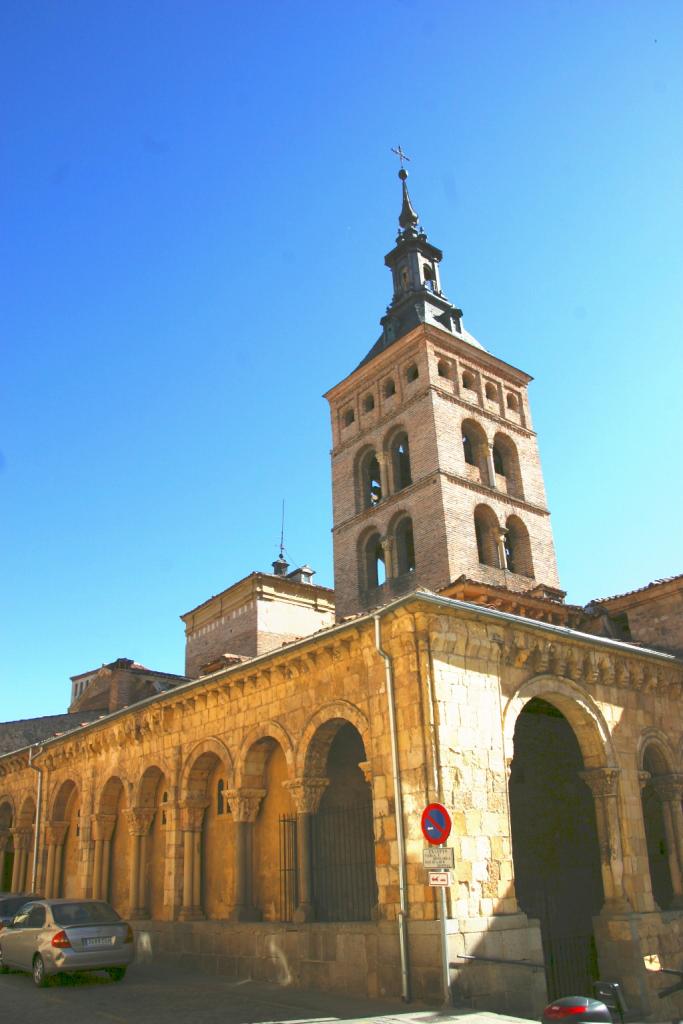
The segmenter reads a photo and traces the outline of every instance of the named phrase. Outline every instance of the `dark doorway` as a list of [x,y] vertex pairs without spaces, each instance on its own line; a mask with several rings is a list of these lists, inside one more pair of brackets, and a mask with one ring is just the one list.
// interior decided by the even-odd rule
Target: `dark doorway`
[[322,797],[319,809],[312,821],[312,859],[314,896],[317,919],[323,921],[356,921],[371,920],[377,903],[377,891],[371,790],[358,764],[365,762],[366,754],[361,737],[352,724],[346,723],[340,726],[329,748],[326,767],[329,784]]
[[599,913],[604,900],[593,795],[578,773],[584,770],[583,758],[573,730],[560,711],[546,701],[536,698],[528,703],[518,718],[514,736],[514,752],[510,780],[510,809],[517,898],[523,912],[541,922],[548,994],[551,999],[570,994],[591,994],[592,983],[598,977],[598,963],[592,923],[593,916]]

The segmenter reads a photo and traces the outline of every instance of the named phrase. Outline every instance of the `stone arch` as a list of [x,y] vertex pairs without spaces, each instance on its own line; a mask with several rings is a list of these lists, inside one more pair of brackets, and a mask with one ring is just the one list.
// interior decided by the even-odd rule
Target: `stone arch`
[[130,868],[131,844],[129,830],[129,816],[131,787],[116,770],[109,775],[101,789],[96,808],[95,818],[99,822],[97,834],[102,836],[104,844],[102,855],[102,897],[112,903],[116,910],[125,915],[132,909],[129,904],[130,896]]
[[80,790],[78,784],[72,779],[68,779],[56,784],[53,795],[48,816],[48,821],[52,823],[62,822],[66,820],[65,816],[69,806],[74,798],[80,794]]
[[233,759],[226,745],[218,737],[209,737],[194,746],[188,755],[182,770],[180,792],[182,802],[195,793],[204,795],[209,776],[217,759],[225,766],[230,785],[232,785],[234,770]]
[[496,514],[490,506],[485,504],[478,504],[474,511],[474,528],[478,559],[480,564],[500,569],[500,562],[499,539],[501,534],[499,522]]
[[32,828],[35,822],[36,808],[36,804],[32,795],[28,795],[23,801],[18,815],[16,820],[17,826],[27,828]]
[[169,779],[168,770],[164,771],[161,761],[147,765],[137,782],[131,789],[131,806],[140,811],[139,820],[148,821],[147,832],[139,848],[140,862],[138,901],[138,907],[152,918],[159,918],[163,915],[165,894],[164,890],[165,878],[167,818],[167,804],[163,798],[168,797]]
[[131,805],[137,807],[153,807],[156,794],[156,789],[161,778],[165,778],[168,782],[171,776],[169,769],[163,759],[157,759],[145,767],[137,782],[131,787]]
[[14,804],[10,795],[0,796],[0,891],[9,891],[11,887],[14,853],[11,830],[16,820]]
[[387,537],[390,538],[391,549],[392,577],[402,576],[415,571],[415,546],[414,525],[412,516],[403,508],[393,516],[387,529]]
[[[667,774],[673,772],[676,760],[674,752],[666,735],[656,728],[648,728],[641,735],[638,745],[638,766],[641,771],[647,770],[657,775]],[[646,761],[650,763],[650,769],[646,765]]]
[[[467,417],[462,420],[460,429],[461,433],[462,454],[466,475],[470,478],[486,486],[490,485],[488,469],[488,438],[482,425],[475,419]],[[467,467],[472,467],[471,472]]]
[[674,806],[681,798],[669,787],[675,764],[675,755],[668,739],[660,730],[649,728],[641,735],[638,748],[638,764],[642,773],[641,804],[649,872],[653,898],[660,909],[665,910],[683,901],[682,866],[678,858]]
[[359,591],[362,595],[374,591],[384,583],[386,578],[389,574],[386,543],[376,526],[372,525],[362,531],[358,538],[357,545],[357,558]]
[[296,777],[321,778],[323,775],[330,746],[340,726],[346,723],[352,724],[357,730],[363,742],[367,760],[371,759],[371,742],[369,722],[364,713],[356,706],[346,701],[338,700],[322,707],[309,718],[298,745],[296,760]]
[[10,794],[0,796],[0,830],[6,829],[10,828],[16,819],[16,814],[14,800]]
[[279,722],[271,720],[252,729],[242,742],[236,768],[236,786],[243,813],[247,807],[246,820],[242,819],[240,827],[242,831],[248,830],[253,853],[251,879],[246,885],[238,884],[238,905],[253,903],[251,910],[256,916],[265,920],[291,920],[292,908],[284,897],[279,861],[281,853],[282,822],[294,820],[295,808],[289,784],[294,781],[294,747],[290,736]]
[[556,707],[568,721],[576,736],[586,769],[609,767],[618,768],[618,761],[607,723],[602,713],[590,694],[579,683],[567,678],[545,674],[532,678],[521,685],[509,699],[503,711],[503,731],[505,756],[509,763],[514,755],[514,733],[518,718],[525,705],[536,696]]
[[268,758],[276,743],[280,746],[284,755],[289,777],[293,778],[295,761],[294,746],[290,736],[281,724],[273,719],[261,725],[257,726],[250,731],[242,742],[235,772],[235,783],[237,788],[246,787],[260,788],[263,784],[265,769]]
[[509,516],[506,522],[506,531],[504,543],[507,567],[510,572],[533,579],[534,575],[533,561],[529,533],[526,525],[520,517],[514,514]]
[[506,434],[497,431],[494,437],[492,449],[492,455],[495,474],[504,478],[506,494],[523,499],[524,493],[520,462],[517,447],[512,439]]

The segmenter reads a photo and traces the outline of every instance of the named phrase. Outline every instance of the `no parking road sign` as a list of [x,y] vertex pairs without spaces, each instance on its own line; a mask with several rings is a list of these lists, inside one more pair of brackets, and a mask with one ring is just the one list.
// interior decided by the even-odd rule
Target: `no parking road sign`
[[423,812],[421,820],[421,826],[423,834],[428,843],[432,845],[440,845],[446,842],[451,830],[451,820],[448,812],[444,806],[438,803],[432,803],[427,806]]

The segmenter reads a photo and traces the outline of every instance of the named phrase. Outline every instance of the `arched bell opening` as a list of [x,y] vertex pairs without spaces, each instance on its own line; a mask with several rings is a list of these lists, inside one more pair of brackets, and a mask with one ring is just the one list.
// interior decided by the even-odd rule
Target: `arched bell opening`
[[557,707],[543,699],[533,698],[524,706],[517,719],[514,732],[514,750],[509,783],[510,807],[516,895],[521,908],[529,917],[540,919],[549,997],[554,998],[572,992],[590,992],[592,983],[599,975],[592,919],[601,911],[604,900],[594,796],[581,775],[585,767],[577,736],[569,722]]

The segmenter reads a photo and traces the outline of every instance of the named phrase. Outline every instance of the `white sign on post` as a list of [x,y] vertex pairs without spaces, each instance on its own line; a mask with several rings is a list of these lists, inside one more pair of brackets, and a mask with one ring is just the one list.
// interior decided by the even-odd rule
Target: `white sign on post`
[[450,873],[447,871],[439,871],[441,872],[429,871],[429,886],[442,886],[446,887],[450,885]]
[[423,849],[423,867],[430,869],[449,869],[454,867],[454,853],[453,848],[442,846],[433,846],[428,848]]

